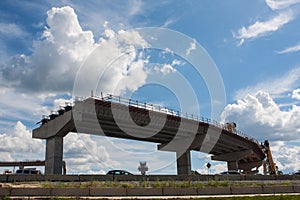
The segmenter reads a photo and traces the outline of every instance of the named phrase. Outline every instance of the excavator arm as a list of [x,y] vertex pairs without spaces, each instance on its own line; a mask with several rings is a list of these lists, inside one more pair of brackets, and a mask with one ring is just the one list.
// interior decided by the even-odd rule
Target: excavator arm
[[273,160],[273,159],[270,147],[268,140],[264,140],[266,141],[262,144],[262,148],[264,149],[264,153],[266,154],[266,163],[268,167],[268,170],[269,174],[276,175],[278,174],[276,166]]

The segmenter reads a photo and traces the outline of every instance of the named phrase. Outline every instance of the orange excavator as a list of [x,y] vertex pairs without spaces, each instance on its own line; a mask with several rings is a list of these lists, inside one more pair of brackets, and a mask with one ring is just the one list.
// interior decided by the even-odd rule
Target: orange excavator
[[264,167],[264,174],[276,175],[278,174],[276,165],[275,164],[273,160],[272,154],[270,148],[270,146],[268,140],[265,140],[263,144],[261,145],[263,150],[264,150],[264,152],[266,156],[266,160],[263,165]]

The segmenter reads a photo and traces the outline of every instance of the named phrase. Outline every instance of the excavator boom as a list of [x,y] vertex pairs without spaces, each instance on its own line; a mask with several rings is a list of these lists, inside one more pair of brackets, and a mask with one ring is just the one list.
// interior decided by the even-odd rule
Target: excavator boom
[[270,146],[268,140],[265,140],[265,141],[262,146],[262,148],[263,148],[266,155],[266,161],[268,166],[268,170],[269,174],[277,175],[278,173],[277,174],[277,169],[275,164],[273,160],[272,154],[270,148]]

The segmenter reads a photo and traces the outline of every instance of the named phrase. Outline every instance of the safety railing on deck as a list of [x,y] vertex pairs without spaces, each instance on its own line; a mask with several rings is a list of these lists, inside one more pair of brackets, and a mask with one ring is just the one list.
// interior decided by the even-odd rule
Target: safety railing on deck
[[226,124],[223,124],[215,120],[192,114],[190,114],[186,112],[182,112],[157,105],[139,101],[109,94],[107,96],[103,97],[93,97],[93,98],[102,100],[121,104],[135,107],[144,109],[158,112],[174,116],[196,121],[206,123],[213,126],[226,130],[230,132],[238,135],[248,140],[250,140],[258,144],[260,143],[254,138],[247,135],[241,131],[236,129],[228,129]]

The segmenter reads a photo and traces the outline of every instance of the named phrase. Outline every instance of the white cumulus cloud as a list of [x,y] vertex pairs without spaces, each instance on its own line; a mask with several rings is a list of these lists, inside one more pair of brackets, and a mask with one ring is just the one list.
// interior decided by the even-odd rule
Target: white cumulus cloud
[[299,100],[300,100],[300,88],[293,90],[292,94],[292,98]]
[[280,109],[280,108],[268,93],[260,91],[253,95],[248,95],[244,98],[237,101],[237,103],[227,105],[221,117],[223,122],[230,121],[234,121],[238,124],[239,128],[243,130],[247,134],[261,141],[267,139],[275,141],[283,141],[300,140],[300,134],[298,130],[300,130],[300,107],[295,105],[289,110],[284,111]]
[[280,170],[286,173],[290,173],[299,169],[300,151],[299,145],[300,139],[300,106],[293,105],[289,110],[281,110],[279,106],[269,94],[265,92],[260,91],[253,95],[248,95],[244,98],[239,100],[235,103],[227,105],[221,117],[223,122],[229,121],[233,121],[237,123],[239,129],[248,135],[255,138],[260,142],[266,140],[270,141],[271,150],[273,154],[273,158]]
[[287,142],[277,141],[279,142],[274,142],[270,143],[270,145],[274,161],[278,167],[280,171],[284,171],[286,173],[292,173],[299,170],[300,154],[300,146],[295,144],[291,144]]
[[161,68],[157,67],[156,66],[155,70],[160,71],[163,75],[167,75],[167,74],[176,72],[176,71],[175,67],[174,69],[172,65],[168,64],[164,64]]
[[29,90],[39,92],[44,90],[51,91],[65,91],[72,87],[72,82],[81,61],[90,53],[94,46],[94,41],[92,31],[83,31],[78,22],[77,16],[72,8],[67,6],[68,7],[57,8],[53,8],[47,12],[47,26],[44,31],[42,39],[38,40],[33,43],[33,54],[28,56],[22,55],[16,55],[6,66],[1,68],[2,79],[1,84],[9,84],[13,83],[14,87],[20,90],[27,91]]
[[0,151],[1,159],[4,161],[14,161],[35,160],[43,160],[44,154],[44,145],[42,141],[43,140],[32,139],[31,134],[31,133],[20,121],[15,124],[15,125],[13,130],[9,132],[1,134],[0,135]]
[[[14,88],[20,91],[27,91],[39,93],[69,93],[72,91],[75,78],[80,67],[88,57],[94,52],[96,48],[104,48],[103,54],[94,54],[95,62],[98,71],[92,67],[87,71],[85,77],[87,81],[93,81],[93,88],[85,82],[88,86],[87,91],[93,89],[101,76],[108,76],[102,79],[101,86],[105,92],[113,93],[112,88],[122,80],[124,87],[119,89],[119,91],[130,90],[134,90],[144,83],[147,74],[143,67],[143,59],[137,55],[135,47],[143,48],[148,45],[139,34],[138,32],[122,30],[116,32],[106,26],[102,37],[95,43],[93,33],[89,30],[83,30],[78,20],[77,15],[72,7],[66,6],[59,8],[52,8],[47,13],[47,24],[40,40],[33,41],[33,55],[17,55],[6,64],[0,68],[0,75],[1,77],[0,86]],[[115,67],[111,71],[115,73],[102,73],[109,67],[105,64],[105,63],[114,61],[111,67]],[[97,79],[92,79],[94,74]],[[120,54],[124,56],[119,58]]]
[[64,139],[64,160],[66,161],[69,173],[81,173],[89,171],[101,170],[113,168],[120,168],[120,163],[111,159],[108,151],[105,146],[105,139],[101,138],[96,138],[86,134],[69,133]]

